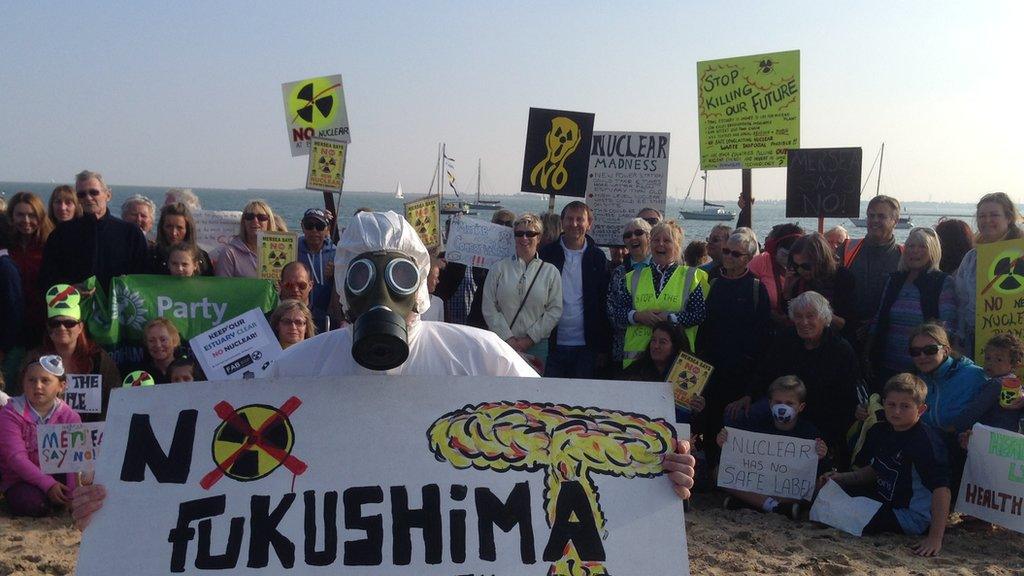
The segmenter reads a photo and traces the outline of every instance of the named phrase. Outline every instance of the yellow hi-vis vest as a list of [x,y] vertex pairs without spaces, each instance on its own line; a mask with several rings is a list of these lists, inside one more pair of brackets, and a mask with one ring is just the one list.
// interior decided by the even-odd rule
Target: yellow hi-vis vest
[[[633,309],[638,312],[651,310],[673,313],[681,313],[689,296],[698,285],[706,295],[708,290],[707,273],[699,268],[682,265],[678,265],[665,285],[660,294],[656,295],[653,280],[653,274],[650,267],[643,268],[638,276],[635,270],[627,273],[625,279],[627,289],[633,298]],[[646,349],[652,336],[652,327],[640,324],[635,324],[628,327],[625,334],[623,357],[623,368],[629,367]],[[694,350],[697,331],[697,326],[685,328],[685,334],[690,345],[690,351]]]

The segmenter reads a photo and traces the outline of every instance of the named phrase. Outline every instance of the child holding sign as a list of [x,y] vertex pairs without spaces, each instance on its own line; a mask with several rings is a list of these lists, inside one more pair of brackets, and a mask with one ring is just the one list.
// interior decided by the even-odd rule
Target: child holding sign
[[933,556],[939,554],[950,508],[950,473],[945,445],[934,428],[920,422],[920,418],[927,408],[925,401],[927,390],[925,383],[915,375],[904,373],[891,377],[884,386],[883,400],[886,422],[881,422],[870,428],[864,446],[854,462],[858,469],[847,473],[828,472],[819,478],[819,486],[831,479],[848,491],[858,491],[883,504],[863,528],[864,535],[890,532],[920,535],[927,533],[927,537],[912,550],[920,556]]
[[[771,409],[771,421],[753,421],[743,427],[747,431],[793,437],[809,440],[815,440],[817,457],[822,460],[827,454],[827,447],[818,430],[812,423],[800,419],[799,415],[806,407],[805,401],[807,392],[804,384],[797,376],[787,375],[778,378],[771,383],[768,390]],[[725,489],[729,494],[725,501],[725,508],[730,509],[749,507],[766,512],[776,512],[795,520],[799,517],[800,509],[799,500],[772,497],[757,493],[731,489]],[[722,448],[728,439],[727,430],[723,428],[716,437],[718,446]]]
[[39,517],[46,515],[55,507],[62,507],[70,502],[75,483],[74,475],[68,474],[64,484],[54,477],[43,473],[40,469],[36,427],[43,424],[81,423],[80,416],[58,397],[64,390],[66,384],[64,367],[60,356],[48,354],[29,364],[22,371],[21,380],[23,395],[13,398],[0,412],[0,489],[5,493],[12,515]]

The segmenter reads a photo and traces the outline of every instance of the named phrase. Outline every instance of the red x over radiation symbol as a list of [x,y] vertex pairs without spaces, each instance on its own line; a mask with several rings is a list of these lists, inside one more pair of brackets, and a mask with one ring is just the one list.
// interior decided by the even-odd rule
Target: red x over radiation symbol
[[254,404],[235,409],[226,401],[219,402],[214,409],[222,421],[215,432],[212,444],[212,454],[217,467],[202,478],[199,485],[208,490],[225,475],[237,481],[252,481],[265,477],[282,465],[297,476],[306,472],[307,465],[290,453],[294,443],[294,431],[288,418],[301,404],[301,400],[292,396],[279,409],[266,405]]

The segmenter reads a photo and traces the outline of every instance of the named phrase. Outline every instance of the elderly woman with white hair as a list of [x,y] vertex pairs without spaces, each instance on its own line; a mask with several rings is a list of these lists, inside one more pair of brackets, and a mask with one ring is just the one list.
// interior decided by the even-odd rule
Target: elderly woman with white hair
[[[154,222],[156,208],[155,204],[151,199],[139,194],[135,194],[126,199],[121,206],[121,218],[138,226],[147,237],[152,229]],[[150,240],[150,247],[154,243]]]
[[868,353],[873,391],[880,392],[886,381],[895,374],[914,371],[914,364],[907,353],[912,334],[923,322],[938,322],[955,341],[957,335],[953,331],[956,326],[957,312],[957,299],[953,277],[939,270],[941,247],[937,233],[932,228],[916,227],[909,234],[897,270],[890,274],[884,289],[879,309],[871,324],[871,337]]
[[642,218],[637,217],[627,221],[623,228],[623,243],[628,253],[628,257],[612,271],[609,285],[608,306],[608,315],[613,326],[612,351],[613,366],[617,369],[621,367],[622,363],[623,346],[627,324],[618,325],[615,321],[613,302],[628,300],[628,295],[623,279],[627,273],[634,271],[638,273],[651,262],[650,245],[651,224]]
[[[748,268],[751,259],[758,254],[758,240],[751,228],[738,228],[722,242],[720,275],[712,280],[706,301],[708,316],[698,332],[697,343],[697,354],[715,367],[704,393],[707,406],[703,429],[713,437],[721,429],[725,407],[745,395],[749,378],[756,368],[759,352],[765,346],[771,324],[771,303],[766,288]],[[712,462],[717,460],[718,447],[713,441],[704,446],[715,453],[709,453]]]
[[830,327],[833,314],[828,300],[817,292],[807,291],[792,299],[789,304],[788,314],[794,325],[779,334],[762,356],[755,377],[749,379],[750,384],[746,394],[726,409],[726,424],[730,423],[730,419],[742,417],[756,410],[751,408],[752,400],[759,398],[757,412],[767,412],[766,390],[773,380],[783,375],[796,375],[807,387],[806,407],[801,416],[819,428],[833,455],[846,455],[844,435],[853,420],[859,402],[857,388],[860,377],[860,368],[854,351],[849,343]]

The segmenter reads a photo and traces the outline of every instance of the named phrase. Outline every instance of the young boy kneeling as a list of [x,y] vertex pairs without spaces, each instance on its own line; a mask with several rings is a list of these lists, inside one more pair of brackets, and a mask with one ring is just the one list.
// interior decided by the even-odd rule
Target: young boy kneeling
[[863,529],[864,535],[890,532],[920,535],[927,533],[927,537],[913,549],[916,554],[930,557],[939,553],[950,509],[951,493],[949,488],[950,476],[945,445],[935,430],[918,420],[928,407],[924,402],[927,392],[926,384],[916,376],[904,372],[889,379],[883,389],[883,405],[886,421],[880,422],[871,428],[855,462],[858,470],[843,473],[829,472],[820,477],[819,486],[832,479],[848,491],[882,501],[882,506]]
[[[771,417],[762,421],[753,421],[741,428],[751,432],[787,436],[816,441],[816,451],[819,461],[826,457],[827,447],[818,430],[812,423],[800,419],[799,414],[805,409],[806,388],[803,382],[796,376],[788,375],[775,379],[768,389]],[[726,509],[735,509],[749,507],[766,512],[774,512],[782,514],[793,520],[798,519],[800,512],[800,502],[796,500],[770,496],[733,489],[724,489],[729,495],[724,502]],[[727,430],[723,428],[716,438],[718,446],[722,447],[728,439]]]

